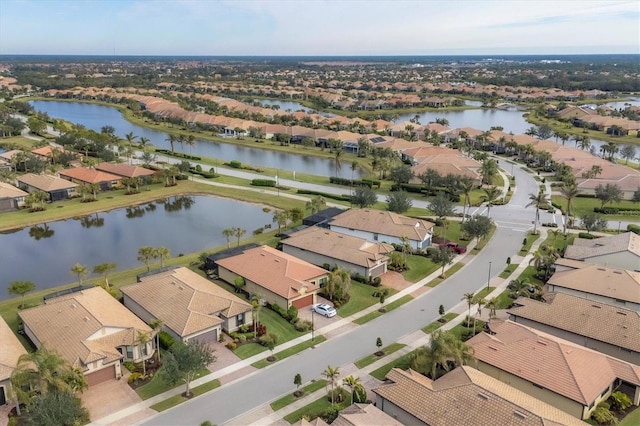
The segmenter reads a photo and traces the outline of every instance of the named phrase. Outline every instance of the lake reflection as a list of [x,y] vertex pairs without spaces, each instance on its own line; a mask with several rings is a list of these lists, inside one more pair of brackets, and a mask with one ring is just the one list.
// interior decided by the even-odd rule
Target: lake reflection
[[20,280],[33,281],[39,290],[75,281],[69,270],[77,261],[92,270],[95,265],[106,262],[117,263],[118,271],[142,265],[137,260],[137,251],[142,246],[164,246],[170,248],[172,257],[176,257],[181,253],[190,253],[227,244],[226,238],[222,234],[223,229],[234,227],[246,229],[245,237],[250,236],[254,230],[272,224],[272,212],[265,213],[262,206],[216,197],[197,196],[193,197],[174,197],[164,200],[63,221],[58,221],[0,234],[0,269],[2,273],[0,300],[9,298],[6,288],[10,282]]

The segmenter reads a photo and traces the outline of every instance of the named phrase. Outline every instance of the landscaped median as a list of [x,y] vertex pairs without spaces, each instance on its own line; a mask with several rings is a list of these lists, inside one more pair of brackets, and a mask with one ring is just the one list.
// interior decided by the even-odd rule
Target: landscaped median
[[265,359],[260,360],[251,364],[254,368],[263,368],[273,364],[274,363],[296,354],[323,342],[327,340],[323,335],[319,336],[315,336],[313,340],[310,339],[304,342],[298,344],[282,351],[276,353],[272,356],[277,359],[272,362]]
[[279,410],[293,403],[302,397],[306,395],[311,394],[327,386],[328,382],[325,380],[316,380],[298,390],[301,392],[300,397],[296,397],[293,393],[287,395],[269,404],[274,412]]
[[379,360],[384,357],[389,355],[401,349],[407,345],[399,343],[394,343],[382,349],[379,352],[383,353],[379,356],[377,352],[359,360],[354,363],[357,368],[361,369]]
[[[182,394],[178,394],[171,397],[163,401],[153,405],[150,408],[156,411],[161,412],[168,409],[180,404],[188,400],[188,398],[185,398]],[[211,381],[195,387],[191,389],[192,397],[198,396],[215,389],[221,385],[220,381],[216,379]]]
[[375,311],[369,313],[353,321],[355,324],[362,325],[384,314],[385,313],[397,308],[406,303],[410,302],[414,298],[410,295],[406,295],[386,305],[381,306],[381,308]]

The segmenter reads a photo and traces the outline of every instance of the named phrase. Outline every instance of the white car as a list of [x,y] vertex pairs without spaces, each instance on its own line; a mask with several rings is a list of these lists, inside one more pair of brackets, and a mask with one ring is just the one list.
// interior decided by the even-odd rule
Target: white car
[[331,317],[335,316],[337,313],[334,307],[331,306],[327,304],[315,304],[311,307],[313,311],[328,318]]

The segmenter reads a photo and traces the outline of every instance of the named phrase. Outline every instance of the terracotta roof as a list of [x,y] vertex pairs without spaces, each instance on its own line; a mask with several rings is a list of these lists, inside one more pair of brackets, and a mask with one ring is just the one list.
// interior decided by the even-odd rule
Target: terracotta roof
[[509,314],[573,333],[640,353],[640,312],[626,309],[562,293],[545,294],[546,303],[527,298],[521,298],[516,301],[515,306],[509,310]]
[[404,425],[372,404],[363,404],[355,403],[340,411],[338,416],[331,424],[334,426],[383,426],[402,426]]
[[51,175],[37,175],[32,173],[28,173],[17,177],[17,181],[38,189],[47,192],[59,190],[64,190],[77,187],[79,184]]
[[24,347],[9,327],[2,317],[0,317],[0,342],[3,342],[0,346],[0,381],[8,379],[17,365],[20,356],[27,353]]
[[24,151],[16,149],[14,150],[6,151],[2,153],[0,153],[0,157],[10,161],[12,157],[18,154],[24,153]]
[[640,303],[640,272],[608,268],[597,265],[587,264],[582,268],[568,270],[555,272],[546,284],[577,290],[584,292],[636,303]]
[[216,261],[219,265],[273,292],[286,299],[294,298],[304,293],[310,293],[319,289],[318,284],[312,284],[310,280],[328,275],[328,271],[268,246],[261,246],[245,251],[241,254]]
[[288,238],[281,241],[283,245],[295,247],[311,252],[318,253],[324,255],[356,265],[370,268],[375,266],[382,262],[386,262],[390,258],[386,255],[394,251],[394,247],[388,244],[370,242],[365,239],[340,233],[323,228],[317,227],[311,227],[293,234]]
[[123,357],[115,347],[134,344],[137,334],[141,332],[153,334],[149,326],[141,320],[100,287],[93,288],[50,299],[42,305],[19,312],[19,316],[40,342],[57,351],[73,365],[84,369],[88,363],[102,359],[105,364]]
[[330,223],[330,227],[334,226],[398,237],[406,237],[410,240],[417,241],[424,241],[431,232],[431,229],[436,225],[426,220],[407,217],[392,212],[367,209],[350,209],[336,216]]
[[22,197],[28,195],[28,193],[14,186],[4,182],[0,182],[0,199],[7,198],[15,198]]
[[640,257],[640,235],[631,232],[627,232],[617,235],[598,238],[592,240],[584,239],[576,239],[573,244],[567,247],[564,257],[576,260],[583,260],[587,258],[628,251]]
[[101,163],[95,166],[96,170],[105,172],[123,177],[136,177],[149,176],[155,174],[154,170],[150,170],[142,167],[121,163],[116,164],[114,163]]
[[411,370],[404,371],[397,368],[392,369],[387,375],[388,384],[384,384],[372,391],[430,426],[466,425],[507,425],[514,424],[526,426],[559,424],[564,425],[584,425],[585,423],[554,407],[468,366],[461,366],[434,381],[423,375]]
[[602,392],[618,378],[640,387],[640,367],[597,352],[556,337],[510,321],[493,321],[489,324],[492,335],[484,332],[477,335],[466,342],[474,348],[476,359],[546,389],[587,406],[595,401]]
[[121,177],[113,174],[103,172],[98,170],[90,169],[82,167],[77,167],[58,171],[59,175],[64,176],[84,182],[89,183],[94,183],[107,182],[118,181],[122,179]]
[[161,319],[166,326],[182,337],[186,337],[195,333],[217,326],[223,322],[218,316],[219,314],[229,318],[251,310],[251,305],[243,300],[212,283],[203,277],[185,267],[143,277],[139,283],[121,288],[122,293],[129,297],[156,318]]

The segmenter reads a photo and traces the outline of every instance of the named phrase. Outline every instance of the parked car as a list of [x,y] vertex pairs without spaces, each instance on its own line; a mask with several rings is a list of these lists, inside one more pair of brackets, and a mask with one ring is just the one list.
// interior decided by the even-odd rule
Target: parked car
[[328,318],[331,317],[335,316],[337,313],[334,307],[331,306],[327,304],[315,304],[311,307],[313,311]]
[[450,242],[445,246],[455,252],[457,254],[461,254],[466,253],[466,247],[458,245],[459,244],[452,242]]

